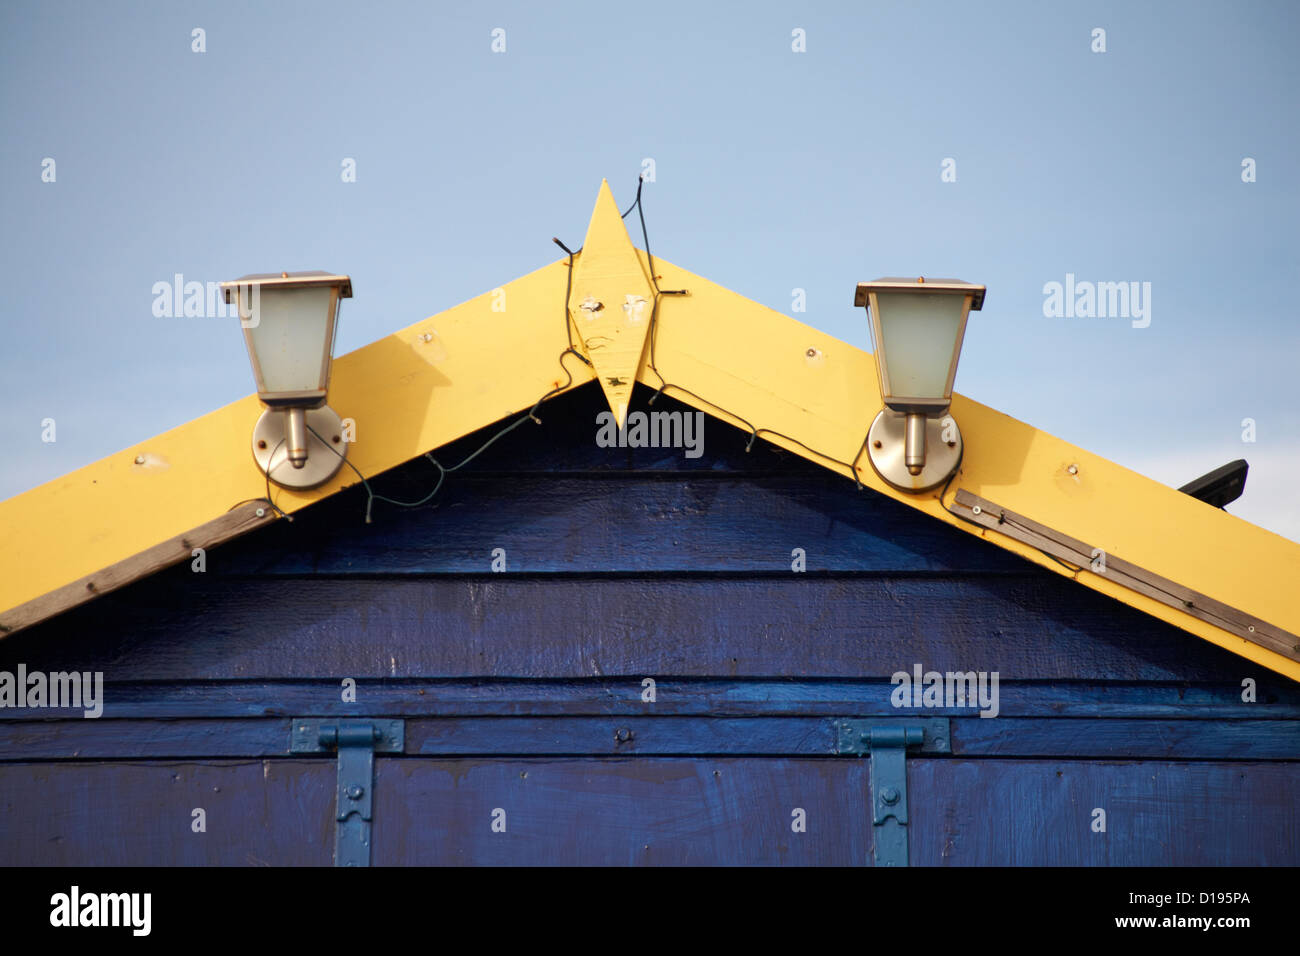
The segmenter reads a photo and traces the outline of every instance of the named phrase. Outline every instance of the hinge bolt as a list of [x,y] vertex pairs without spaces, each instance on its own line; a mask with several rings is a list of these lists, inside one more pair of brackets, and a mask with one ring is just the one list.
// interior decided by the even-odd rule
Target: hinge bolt
[[355,801],[360,800],[364,793],[364,787],[354,785],[347,789],[346,794],[348,798]]
[[899,791],[892,787],[886,787],[882,793],[882,799],[884,803],[890,806],[897,804],[900,798]]
[[629,728],[620,728],[616,730],[615,737],[616,742],[623,743],[630,741],[634,735]]

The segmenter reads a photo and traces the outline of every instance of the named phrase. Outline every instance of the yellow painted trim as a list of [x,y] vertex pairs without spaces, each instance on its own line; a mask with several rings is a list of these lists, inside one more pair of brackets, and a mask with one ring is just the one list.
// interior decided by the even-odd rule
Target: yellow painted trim
[[618,426],[622,427],[640,366],[650,324],[653,296],[648,275],[630,239],[607,182],[603,180],[580,255],[575,261],[570,314]]

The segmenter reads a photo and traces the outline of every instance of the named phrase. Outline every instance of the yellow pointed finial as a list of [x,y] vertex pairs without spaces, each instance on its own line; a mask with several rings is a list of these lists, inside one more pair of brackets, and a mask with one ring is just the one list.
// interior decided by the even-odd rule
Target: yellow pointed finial
[[581,253],[575,266],[569,308],[577,335],[581,339],[586,356],[590,359],[618,426],[622,427],[645,350],[653,302],[653,290],[639,254],[633,246],[606,179],[602,181]]

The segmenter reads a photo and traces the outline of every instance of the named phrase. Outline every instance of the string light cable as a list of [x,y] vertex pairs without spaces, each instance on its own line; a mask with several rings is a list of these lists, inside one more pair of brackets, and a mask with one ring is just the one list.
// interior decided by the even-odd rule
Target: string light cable
[[866,447],[867,438],[866,434],[851,463],[847,462],[813,448],[792,436],[764,427],[756,427],[742,416],[723,407],[684,387],[668,381],[658,368],[656,358],[656,347],[659,316],[659,303],[662,296],[681,296],[689,294],[687,289],[664,290],[660,287],[655,272],[653,256],[650,246],[642,201],[643,178],[639,178],[636,199],[623,218],[635,208],[638,212],[649,269],[648,277],[655,291],[652,307],[649,332],[650,346],[647,367],[654,373],[661,383],[647,403],[654,404],[658,396],[670,388],[686,395],[742,423],[751,434],[745,448],[746,453],[750,452],[757,437],[763,434],[775,436],[799,446],[812,454],[846,469],[860,492],[865,487],[858,476],[857,465]]
[[566,382],[550,390],[537,400],[531,409],[497,431],[475,450],[457,464],[449,467],[443,465],[429,452],[422,455],[439,470],[438,478],[431,491],[423,497],[415,501],[401,501],[375,492],[366,478],[356,467],[309,425],[308,429],[333,453],[339,456],[355,472],[367,495],[365,514],[365,523],[372,523],[372,507],[376,500],[404,508],[420,507],[434,498],[440,490],[447,475],[460,470],[477,458],[500,439],[530,420],[540,425],[542,420],[535,415],[539,407],[547,400],[571,386],[573,381],[572,374],[563,361],[565,356],[571,354],[586,362],[586,358],[571,347],[559,353],[558,360],[566,376]]
[[[430,452],[423,455],[439,472],[432,491],[416,501],[402,501],[377,493],[359,469],[308,424],[308,429],[332,453],[340,457],[357,476],[366,493],[365,523],[371,523],[374,501],[381,501],[402,508],[420,507],[432,500],[441,489],[447,475],[464,468],[500,439],[530,420],[540,425],[542,420],[536,414],[541,405],[573,384],[572,373],[563,360],[570,354],[591,368],[592,362],[577,349],[574,341],[571,302],[574,258],[583,249],[571,250],[559,238],[551,240],[568,255],[565,295],[562,308],[568,346],[558,354],[557,360],[567,380],[543,394],[528,411],[502,427],[459,463],[451,467],[444,466]],[[659,316],[659,305],[661,297],[688,295],[687,289],[661,289],[655,271],[642,200],[644,177],[638,177],[636,199],[620,217],[625,220],[634,209],[638,212],[649,270],[648,278],[655,289],[649,328],[650,350],[648,365],[661,383],[649,400],[650,405],[668,389],[674,389],[744,424],[750,435],[744,451],[750,452],[755,440],[761,435],[775,436],[798,446],[816,456],[846,469],[860,491],[865,487],[857,475],[857,465],[866,447],[866,435],[853,460],[847,462],[813,448],[793,437],[767,427],[757,427],[743,417],[682,386],[669,382],[657,367],[655,351]],[[293,520],[291,516],[278,507],[271,499],[269,468],[264,473],[267,486],[267,502],[280,516]]]
[[228,512],[243,504],[251,502],[264,502],[281,517],[290,522],[294,520],[292,516],[285,512],[276,505],[271,496],[269,472],[269,464],[275,453],[283,443],[285,439],[281,439],[272,450],[271,454],[268,458],[268,467],[264,471],[264,477],[266,488],[266,494],[263,498],[245,499],[229,507]]

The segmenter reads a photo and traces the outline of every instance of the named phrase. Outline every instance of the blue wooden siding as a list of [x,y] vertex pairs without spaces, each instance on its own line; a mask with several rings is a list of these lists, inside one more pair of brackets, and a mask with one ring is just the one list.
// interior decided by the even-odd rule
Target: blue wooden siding
[[[333,817],[336,783],[334,767],[325,761],[282,759],[276,760],[182,762],[72,761],[2,764],[0,768],[0,861],[6,865],[74,866],[201,865],[250,866],[277,865],[330,865],[334,847]],[[198,806],[207,812],[207,833],[191,831],[192,810]]]
[[[859,865],[870,860],[870,827],[861,825],[870,767],[862,760],[791,758],[540,759],[403,757],[377,759],[374,860],[378,864],[608,865],[737,863]],[[1145,761],[910,759],[912,862],[917,865],[1120,865],[1147,861],[1167,864],[1282,865],[1295,862],[1297,777],[1291,764]],[[4,862],[52,865],[329,865],[333,848],[334,767],[326,760],[267,759],[253,761],[16,763],[3,766]],[[1108,806],[1108,835],[1090,833],[1088,809],[1100,800]],[[208,833],[194,835],[187,825],[194,806],[207,809]],[[505,833],[490,833],[487,814],[496,807],[508,808]],[[791,808],[806,810],[807,833],[790,832]]]
[[[698,460],[671,449],[601,449],[594,444],[600,392],[590,387],[561,398],[446,482],[435,502],[409,511],[376,502],[374,524],[363,524],[364,493],[354,488],[286,522],[208,553],[205,574],[180,566],[0,642],[0,669],[104,671],[105,717],[86,721],[64,712],[0,711],[0,854],[6,862],[327,862],[332,848],[333,760],[288,756],[288,717],[341,715],[406,717],[406,755],[377,758],[375,862],[624,863],[871,862],[867,761],[833,755],[834,717],[951,717],[951,753],[909,756],[914,863],[1298,863],[1295,804],[1300,792],[1300,693],[1294,685],[1217,648],[759,442],[746,454],[747,435],[710,420]],[[998,671],[1001,716],[981,719],[973,707],[901,712],[890,705],[890,674],[920,664],[925,670]],[[420,458],[374,482],[377,492],[408,500],[423,496],[437,472]],[[202,780],[210,811],[209,857],[190,838],[187,781]],[[484,439],[476,435],[437,455],[453,465]],[[506,834],[491,833],[487,814],[505,806],[511,821]],[[1108,834],[1089,832],[1091,808],[1108,808]],[[808,833],[790,832],[791,808],[808,812]],[[341,701],[340,679],[358,681],[357,704]],[[1256,679],[1258,703],[1241,701],[1242,679]],[[642,678],[658,681],[654,705],[641,702]],[[791,573],[794,548],[806,552],[807,573]],[[505,549],[507,572],[490,571],[494,548]],[[104,787],[117,795],[99,815]]]

